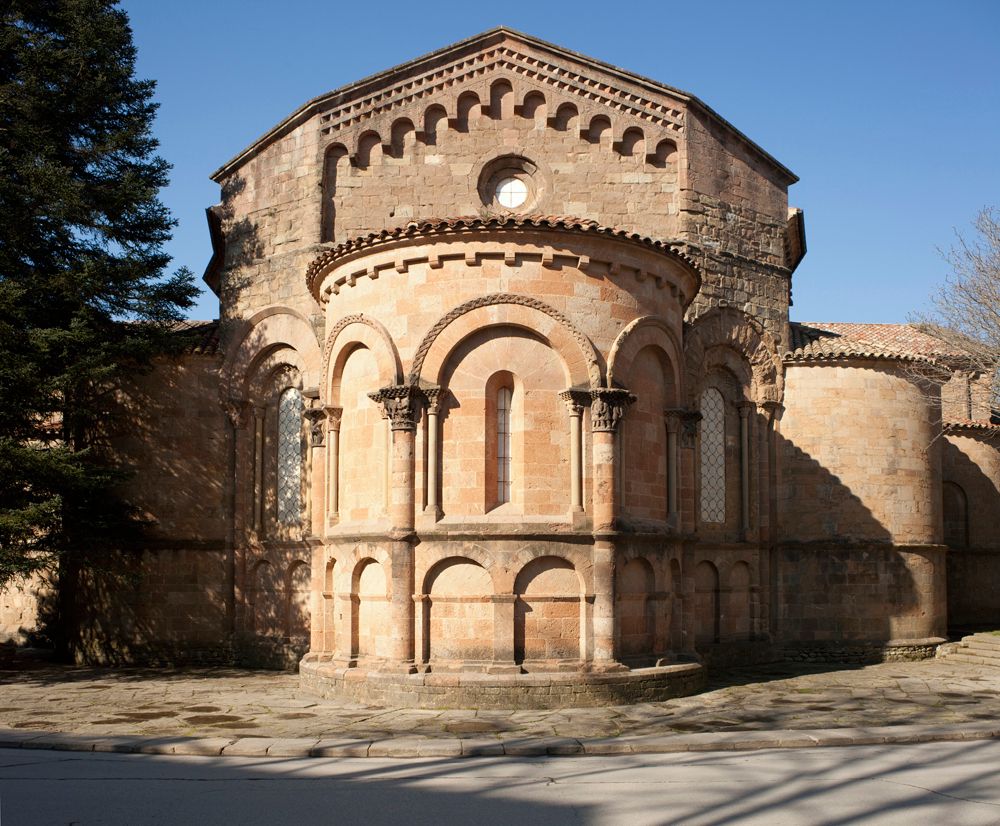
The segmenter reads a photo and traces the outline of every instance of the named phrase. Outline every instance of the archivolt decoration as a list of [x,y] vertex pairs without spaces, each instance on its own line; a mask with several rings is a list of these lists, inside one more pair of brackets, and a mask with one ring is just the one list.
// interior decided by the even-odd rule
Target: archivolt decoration
[[751,372],[750,398],[757,403],[780,402],[783,396],[783,377],[782,364],[774,338],[754,319],[741,311],[731,308],[713,308],[685,328],[685,363],[688,398],[694,404],[700,391],[706,368],[706,354],[712,347],[723,346],[728,347],[747,361]]
[[524,306],[537,310],[553,318],[574,340],[578,345],[585,362],[591,389],[601,388],[602,378],[601,369],[594,346],[586,336],[576,328],[568,317],[546,303],[532,297],[515,294],[495,293],[473,299],[453,309],[439,320],[426,334],[417,349],[409,376],[409,384],[418,385],[426,357],[438,336],[454,321],[467,313],[483,307],[506,304]]

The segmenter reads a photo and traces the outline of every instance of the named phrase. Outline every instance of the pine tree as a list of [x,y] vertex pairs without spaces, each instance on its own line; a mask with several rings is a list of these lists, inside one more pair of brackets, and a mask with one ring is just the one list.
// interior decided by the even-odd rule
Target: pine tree
[[157,192],[166,184],[169,165],[156,155],[157,143],[151,131],[157,105],[153,102],[154,82],[134,78],[136,52],[126,14],[111,0],[6,0],[0,12],[0,585],[59,561],[76,565],[91,550],[127,546],[139,524],[116,492],[124,476],[101,449],[100,436],[113,412],[116,383],[177,344],[170,328],[197,294],[190,271],[165,272],[170,260],[163,250],[173,223]]

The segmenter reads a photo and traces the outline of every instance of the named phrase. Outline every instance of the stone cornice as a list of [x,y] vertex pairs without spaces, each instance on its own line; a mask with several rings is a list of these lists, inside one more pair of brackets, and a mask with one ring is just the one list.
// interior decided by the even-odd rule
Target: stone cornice
[[211,175],[218,183],[279,138],[318,115],[321,128],[355,120],[399,106],[415,98],[428,101],[443,86],[455,86],[468,71],[481,76],[493,62],[512,74],[530,77],[532,81],[641,119],[663,123],[674,130],[683,125],[683,109],[692,107],[705,115],[772,167],[790,184],[798,180],[795,174],[694,95],[508,28],[498,27],[307,101],[306,103]]
[[[680,296],[685,307],[692,300],[700,287],[701,278],[697,263],[673,242],[658,240],[622,229],[604,226],[594,221],[564,216],[470,216],[456,218],[413,221],[403,226],[359,237],[337,245],[320,253],[306,268],[306,282],[310,291],[321,304],[325,295],[338,293],[341,286],[352,286],[358,277],[377,278],[380,271],[387,270],[405,274],[411,265],[427,263],[435,269],[447,258],[469,259],[469,252],[459,252],[437,256],[432,253],[401,255],[394,261],[383,262],[377,267],[362,267],[356,272],[343,276],[320,292],[323,279],[335,267],[377,251],[411,246],[415,243],[449,239],[473,241],[478,234],[489,233],[489,239],[502,243],[513,240],[522,240],[526,231],[551,232],[587,238],[602,238],[634,245],[665,256],[679,264],[694,280],[692,294]],[[598,266],[604,266],[612,276],[630,269],[638,280],[653,277],[659,287],[666,286],[661,277],[647,271],[622,265],[613,255],[606,261],[561,250],[557,253],[506,252],[501,255],[512,264],[518,259],[538,258],[543,266],[558,268],[574,258],[572,265],[584,270]],[[471,264],[477,264],[477,254],[473,252]]]

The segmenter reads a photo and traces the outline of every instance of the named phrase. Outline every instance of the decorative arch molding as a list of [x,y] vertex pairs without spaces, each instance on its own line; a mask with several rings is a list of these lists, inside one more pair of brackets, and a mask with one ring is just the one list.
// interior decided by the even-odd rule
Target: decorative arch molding
[[644,316],[631,321],[619,332],[609,352],[607,375],[607,388],[621,387],[621,376],[627,373],[637,354],[647,346],[657,346],[665,352],[671,365],[674,385],[678,399],[684,398],[684,384],[685,376],[681,369],[683,361],[683,350],[676,333],[666,319],[659,316]]
[[[474,332],[486,327],[502,325],[524,327],[542,338],[563,358],[571,386],[585,386],[598,390],[602,384],[602,372],[598,354],[592,343],[572,322],[568,317],[546,303],[532,297],[515,294],[496,293],[478,297],[456,307],[440,319],[425,335],[416,351],[409,376],[409,384],[439,384],[441,372],[455,346]],[[445,335],[441,335],[456,322],[460,322]],[[525,308],[519,312],[510,312],[514,307]]]
[[780,402],[783,396],[783,376],[782,363],[775,340],[757,321],[741,311],[727,307],[713,309],[696,319],[685,331],[685,367],[688,398],[695,406],[709,365],[711,352],[714,348],[728,348],[749,364],[751,379],[749,394],[755,403]]
[[379,322],[362,314],[353,314],[341,318],[330,331],[327,337],[322,358],[322,371],[327,403],[336,406],[340,406],[339,391],[340,376],[347,357],[359,346],[365,347],[371,351],[378,365],[379,387],[400,385],[403,381],[403,370],[398,351],[387,328]]
[[296,351],[301,359],[300,369],[305,386],[318,386],[320,382],[322,361],[319,343],[312,326],[305,316],[292,308],[282,307],[271,307],[257,313],[246,321],[246,330],[237,345],[230,350],[223,364],[221,372],[220,390],[223,401],[246,399],[250,381],[261,364],[273,353],[286,348]]

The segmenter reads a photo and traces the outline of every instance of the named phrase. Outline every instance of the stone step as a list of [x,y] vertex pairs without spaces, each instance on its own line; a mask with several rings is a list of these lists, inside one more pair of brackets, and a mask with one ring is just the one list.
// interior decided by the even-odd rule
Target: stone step
[[975,644],[983,647],[995,649],[1000,652],[1000,636],[989,634],[975,634],[963,637],[962,642],[968,644]]
[[994,668],[1000,668],[1000,661],[990,658],[980,657],[976,655],[961,653],[946,654],[944,658],[951,662],[960,662]]
[[976,643],[970,643],[968,644],[962,644],[958,651],[961,653],[972,654],[986,658],[995,659],[1000,663],[1000,649],[980,645]]

